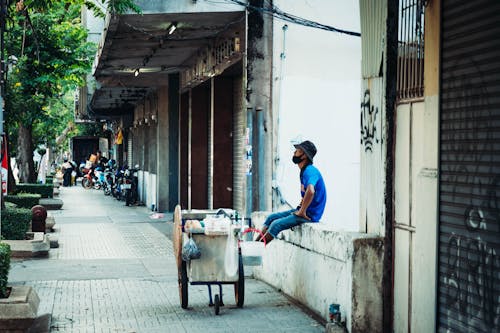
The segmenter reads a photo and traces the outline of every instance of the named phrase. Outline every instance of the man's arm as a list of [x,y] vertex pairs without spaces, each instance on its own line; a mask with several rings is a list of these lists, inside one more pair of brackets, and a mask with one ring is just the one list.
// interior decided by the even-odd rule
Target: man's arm
[[302,197],[301,205],[298,211],[294,213],[296,215],[307,219],[310,220],[310,219],[306,214],[308,206],[309,206],[313,199],[315,194],[315,190],[313,185],[309,184],[307,187],[303,199]]

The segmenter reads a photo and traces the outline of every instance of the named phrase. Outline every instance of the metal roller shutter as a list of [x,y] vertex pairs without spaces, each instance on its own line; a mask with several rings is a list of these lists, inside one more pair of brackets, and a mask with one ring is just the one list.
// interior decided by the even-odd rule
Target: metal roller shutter
[[243,81],[241,76],[237,76],[234,80],[233,92],[234,96],[233,134],[233,208],[240,212],[244,212],[244,179],[245,171],[244,167],[245,131],[245,126],[244,121],[245,117],[244,112],[244,108]]
[[469,1],[443,0],[442,5],[441,109],[440,130],[440,186],[438,284],[438,312],[437,331],[442,332],[500,332],[500,119],[500,0]]

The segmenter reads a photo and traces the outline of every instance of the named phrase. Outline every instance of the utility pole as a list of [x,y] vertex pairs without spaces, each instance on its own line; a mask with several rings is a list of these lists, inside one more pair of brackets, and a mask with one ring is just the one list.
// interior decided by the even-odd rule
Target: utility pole
[[[2,149],[2,153],[7,152],[3,150],[4,141],[4,118],[3,114],[4,112],[4,105],[5,77],[4,48],[4,34],[6,25],[7,13],[7,4],[8,0],[0,0],[0,146]],[[4,207],[4,202],[3,187],[0,196],[0,201],[1,205],[0,209]],[[2,227],[1,215],[0,217],[0,236]],[[0,156],[1,157],[0,164],[4,157],[4,156]]]

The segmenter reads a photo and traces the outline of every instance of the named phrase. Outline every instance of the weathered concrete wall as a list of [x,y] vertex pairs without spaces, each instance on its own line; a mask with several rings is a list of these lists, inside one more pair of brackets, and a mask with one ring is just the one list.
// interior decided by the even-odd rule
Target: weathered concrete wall
[[[337,232],[327,229],[323,223],[317,224],[306,224],[289,231],[285,231],[266,248],[263,260],[263,265],[254,269],[254,276],[281,290],[319,314],[323,318],[328,319],[328,305],[334,303],[340,304],[342,316],[346,321],[346,326],[350,332],[382,332],[382,279],[383,239],[374,235],[350,232]],[[259,229],[262,225],[268,213],[257,212],[252,215],[252,221]]]
[[383,256],[383,239],[379,237],[370,237],[353,239],[353,249],[351,277],[352,284],[351,295],[351,332],[383,332],[382,311],[383,307],[382,288],[382,284],[383,268],[382,264]]

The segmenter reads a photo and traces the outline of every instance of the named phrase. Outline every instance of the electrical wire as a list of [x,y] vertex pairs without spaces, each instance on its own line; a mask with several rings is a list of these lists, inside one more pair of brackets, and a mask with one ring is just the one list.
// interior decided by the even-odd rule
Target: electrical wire
[[244,7],[251,10],[260,12],[288,22],[297,24],[313,28],[345,34],[352,36],[360,37],[362,35],[358,32],[354,32],[337,28],[314,21],[303,18],[283,11],[276,6],[272,5],[268,8],[254,6],[240,0],[225,0],[226,2],[230,2]]

